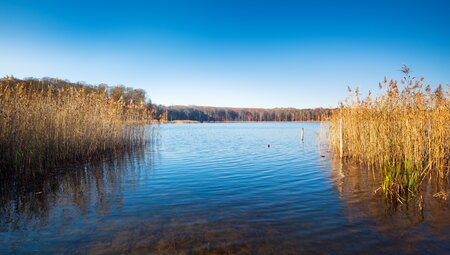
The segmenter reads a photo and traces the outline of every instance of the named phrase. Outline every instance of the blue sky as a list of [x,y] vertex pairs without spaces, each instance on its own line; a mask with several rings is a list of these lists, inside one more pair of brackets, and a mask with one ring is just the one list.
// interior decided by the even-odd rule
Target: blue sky
[[323,107],[336,106],[347,94],[347,86],[360,87],[362,91],[375,90],[383,77],[400,78],[399,68],[404,64],[410,65],[415,75],[423,75],[431,85],[450,84],[450,1],[233,1],[132,1],[43,1],[1,0],[0,5],[0,76],[13,75],[17,77],[54,77],[93,84],[104,83],[111,85],[123,84],[128,86],[144,88],[153,102],[168,105],[175,104],[244,107]]

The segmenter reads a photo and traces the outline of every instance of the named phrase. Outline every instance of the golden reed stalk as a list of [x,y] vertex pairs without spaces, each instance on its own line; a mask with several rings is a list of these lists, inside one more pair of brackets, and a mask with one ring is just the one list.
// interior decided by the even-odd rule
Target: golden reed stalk
[[71,86],[59,87],[52,85],[35,86],[30,82],[5,78],[0,81],[0,169],[2,174],[9,173],[11,170],[18,174],[29,169],[40,170],[44,171],[66,162],[81,162],[93,158],[111,154],[145,144],[146,139],[143,125],[130,125],[145,118],[146,112],[143,102],[125,104],[122,100],[115,100],[107,96],[106,88],[79,86]]
[[[380,187],[389,199],[400,201],[408,194],[412,194],[419,189],[420,185],[426,176],[434,175],[440,178],[448,178],[450,151],[449,145],[450,133],[450,108],[449,89],[445,92],[440,85],[434,92],[427,85],[424,89],[423,78],[416,80],[410,77],[408,68],[403,66],[406,77],[402,80],[403,88],[399,90],[397,81],[392,80],[388,82],[386,78],[380,85],[380,93],[375,98],[370,94],[364,98],[360,98],[359,91],[355,91],[333,114],[330,121],[329,140],[336,153],[339,154],[341,141],[343,157],[363,163],[374,169],[382,170],[383,182]],[[342,120],[342,132],[340,126]]]

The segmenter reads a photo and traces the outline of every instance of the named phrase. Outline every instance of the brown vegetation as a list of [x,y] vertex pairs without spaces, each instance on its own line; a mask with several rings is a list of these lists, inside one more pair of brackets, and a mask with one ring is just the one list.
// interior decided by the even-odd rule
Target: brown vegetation
[[143,96],[138,100],[131,94],[126,94],[130,97],[110,95],[111,90],[104,86],[93,87],[61,81],[55,79],[39,80],[30,79],[20,80],[8,77],[0,80],[0,174],[7,174],[14,170],[15,176],[29,169],[40,170],[47,170],[63,163],[70,162],[78,162],[99,156],[108,155],[145,144],[146,139],[143,125],[130,125],[134,123],[141,122],[149,117]]
[[330,140],[336,152],[340,152],[342,143],[343,158],[350,158],[366,164],[373,169],[379,169],[383,176],[383,182],[380,187],[388,199],[402,202],[408,194],[415,194],[420,188],[425,177],[433,175],[439,178],[448,178],[450,150],[449,144],[450,134],[450,105],[449,90],[445,92],[441,85],[433,92],[429,86],[424,87],[423,78],[417,79],[411,78],[409,69],[405,65],[402,70],[405,76],[402,82],[403,88],[399,90],[397,81],[385,79],[380,86],[380,94],[374,98],[370,93],[366,98],[361,99],[357,89],[339,109],[335,111],[331,119],[330,132]]

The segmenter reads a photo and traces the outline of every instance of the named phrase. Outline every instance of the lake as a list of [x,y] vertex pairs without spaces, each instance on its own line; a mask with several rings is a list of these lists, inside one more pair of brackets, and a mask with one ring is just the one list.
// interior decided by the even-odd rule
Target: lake
[[[239,254],[450,254],[450,203],[432,198],[434,185],[449,185],[431,183],[425,193],[423,207],[405,206],[394,208],[383,202],[382,195],[374,193],[379,184],[373,173],[363,167],[343,163],[333,158],[327,148],[325,139],[320,136],[320,123],[234,123],[168,124],[151,127],[152,142],[144,149],[128,153],[119,158],[66,169],[28,187],[2,183],[0,198],[0,254],[50,254]],[[305,140],[301,142],[300,129],[305,128]]]

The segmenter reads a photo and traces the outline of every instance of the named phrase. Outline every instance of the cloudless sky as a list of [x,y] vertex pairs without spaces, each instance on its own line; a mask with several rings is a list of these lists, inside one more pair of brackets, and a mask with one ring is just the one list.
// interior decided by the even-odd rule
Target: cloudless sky
[[232,0],[178,1],[46,1],[0,0],[0,76],[13,75],[17,77],[53,77],[92,84],[105,83],[112,85],[122,84],[145,89],[153,102],[168,105],[176,104],[245,107],[335,107],[347,94],[347,86],[360,87],[362,91],[375,90],[384,76],[397,79],[401,77],[399,70],[402,64],[408,64],[417,76],[423,75],[431,85],[450,84],[450,0],[404,1],[323,1],[243,1]]

